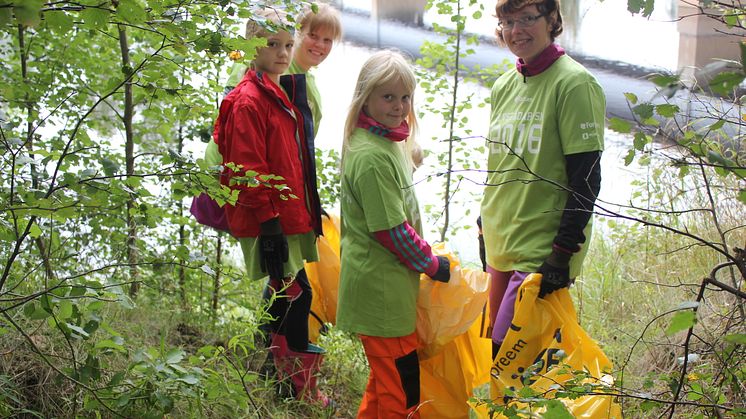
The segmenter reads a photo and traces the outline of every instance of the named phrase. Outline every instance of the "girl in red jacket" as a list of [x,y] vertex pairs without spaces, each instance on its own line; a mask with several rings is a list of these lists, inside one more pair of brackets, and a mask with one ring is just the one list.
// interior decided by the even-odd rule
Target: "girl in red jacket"
[[289,376],[296,397],[319,400],[325,405],[328,401],[317,389],[314,375],[321,361],[322,349],[308,342],[308,317],[311,301],[311,290],[303,268],[304,261],[317,261],[318,257],[315,241],[321,230],[320,209],[312,151],[313,125],[306,95],[305,77],[301,75],[282,76],[290,64],[294,43],[293,34],[284,29],[288,25],[283,12],[273,9],[266,9],[255,13],[275,25],[276,29],[264,27],[251,20],[247,23],[246,38],[266,37],[266,46],[258,49],[250,69],[239,83],[223,100],[215,126],[214,136],[226,170],[221,182],[240,192],[235,206],[227,205],[225,209],[231,234],[239,239],[243,253],[248,277],[257,280],[269,277],[270,286],[277,295],[269,310],[274,319],[271,325],[272,352],[279,376]]

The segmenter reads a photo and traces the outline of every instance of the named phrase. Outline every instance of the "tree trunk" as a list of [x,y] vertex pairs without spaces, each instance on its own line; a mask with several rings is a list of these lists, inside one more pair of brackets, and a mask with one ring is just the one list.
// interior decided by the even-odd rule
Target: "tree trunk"
[[[125,151],[126,175],[128,179],[134,174],[134,138],[132,122],[133,118],[133,104],[132,83],[131,78],[132,72],[132,68],[130,64],[129,51],[126,29],[122,26],[119,26],[119,40],[122,59],[122,65],[123,73],[127,79],[124,85],[124,101],[123,120],[125,131]],[[127,234],[126,243],[127,261],[129,265],[131,286],[129,292],[130,297],[136,298],[139,288],[139,282],[137,238],[137,228],[133,213],[135,208],[135,195],[131,193],[126,203],[126,214]]]

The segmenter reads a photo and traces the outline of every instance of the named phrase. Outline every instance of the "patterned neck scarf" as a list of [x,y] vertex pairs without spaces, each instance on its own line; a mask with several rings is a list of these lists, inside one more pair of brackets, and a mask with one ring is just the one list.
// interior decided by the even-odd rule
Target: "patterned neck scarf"
[[357,123],[357,127],[364,129],[373,134],[384,137],[396,142],[404,140],[410,135],[409,127],[405,119],[402,124],[395,128],[391,128],[385,127],[372,118],[361,111]]

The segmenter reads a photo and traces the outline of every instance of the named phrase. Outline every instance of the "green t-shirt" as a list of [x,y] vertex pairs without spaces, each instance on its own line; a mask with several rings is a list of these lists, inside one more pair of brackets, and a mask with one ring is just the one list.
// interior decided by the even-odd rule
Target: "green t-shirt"
[[[285,74],[306,74],[306,88],[309,106],[311,110],[314,127],[314,136],[318,133],[319,126],[322,116],[322,112],[320,94],[316,85],[314,74],[310,71],[305,71],[293,60]],[[244,63],[234,63],[229,71],[229,77],[226,85],[231,88],[235,87],[241,80],[246,72],[248,66]]]
[[[568,194],[563,188],[568,185],[564,155],[603,150],[605,111],[605,96],[596,79],[583,67],[569,56],[563,55],[545,71],[524,81],[524,77],[516,71],[510,71],[499,78],[492,87],[488,167],[489,172],[481,209],[482,220],[487,258],[487,263],[499,271],[512,271],[535,272],[551,251],[553,240],[557,233]],[[592,222],[586,228],[586,241],[571,260],[570,277],[578,276],[590,239]]]
[[350,148],[345,153],[342,172],[341,207],[341,268],[337,315],[337,326],[350,332],[379,337],[396,337],[408,335],[415,330],[416,312],[416,302],[419,284],[419,273],[409,269],[375,239],[373,232],[392,229],[406,221],[421,235],[421,222],[418,204],[412,182],[411,166],[407,163],[402,145],[362,129],[355,129],[350,140]]

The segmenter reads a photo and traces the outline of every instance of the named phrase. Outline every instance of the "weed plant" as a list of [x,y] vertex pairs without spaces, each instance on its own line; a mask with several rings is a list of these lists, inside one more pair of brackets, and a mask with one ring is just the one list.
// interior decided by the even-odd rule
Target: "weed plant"
[[[601,219],[591,245],[584,272],[572,291],[581,324],[601,345],[615,365],[617,382],[623,393],[631,397],[622,399],[626,417],[659,417],[668,406],[652,400],[668,400],[680,378],[684,352],[682,347],[687,330],[670,332],[678,309],[695,304],[703,279],[724,259],[719,253],[681,232],[698,237],[717,246],[722,246],[722,236],[730,243],[746,243],[746,233],[742,226],[746,213],[746,208],[732,197],[732,191],[739,189],[735,183],[708,173],[710,198],[701,177],[687,176],[683,178],[660,167],[651,167],[652,178],[638,183],[639,197],[645,200],[639,207],[653,208],[657,211],[639,211],[642,222],[633,222],[612,218]],[[727,335],[744,337],[743,302],[732,294],[709,288],[698,306],[693,338],[689,345],[688,373],[684,380],[684,400],[693,404],[726,404],[735,408],[744,408],[744,348],[723,338]],[[734,272],[723,270],[716,276],[719,281],[743,288]],[[682,406],[677,414],[701,414],[702,408]],[[676,232],[647,225],[645,219],[680,230]],[[707,208],[711,208],[716,205],[717,224]],[[689,212],[679,212],[685,208],[703,209]]]

